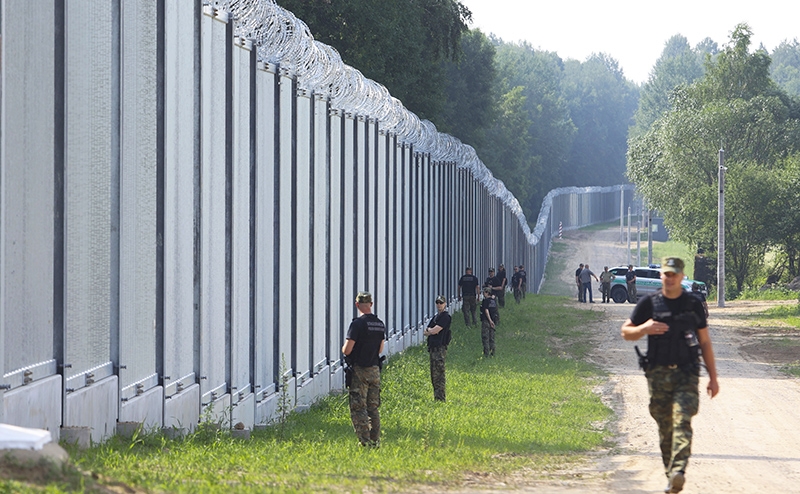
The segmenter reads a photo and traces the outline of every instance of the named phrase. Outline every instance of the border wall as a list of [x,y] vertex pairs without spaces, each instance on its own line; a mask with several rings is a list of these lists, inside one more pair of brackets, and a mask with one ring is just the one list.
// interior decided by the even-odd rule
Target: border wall
[[347,326],[356,313],[352,298],[359,289],[374,292],[376,314],[387,323],[388,355],[423,342],[422,329],[434,312],[435,295],[445,294],[457,309],[456,282],[467,265],[484,274],[489,266],[525,264],[535,292],[543,277],[550,241],[561,222],[566,229],[614,220],[633,198],[632,186],[554,190],[547,196],[533,231],[513,197],[479,160],[472,149],[409,112],[381,86],[341,63],[335,50],[315,41],[300,20],[268,0],[204,3],[196,0],[0,0],[0,370],[0,422],[49,429],[56,439],[63,428],[88,428],[95,443],[113,434],[119,421],[190,431],[208,410],[213,418],[252,427],[272,420],[282,391],[300,409],[343,387],[340,351]]

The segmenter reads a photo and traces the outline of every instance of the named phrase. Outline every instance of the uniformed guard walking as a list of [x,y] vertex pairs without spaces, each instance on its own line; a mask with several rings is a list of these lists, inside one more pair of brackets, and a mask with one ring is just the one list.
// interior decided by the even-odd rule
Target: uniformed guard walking
[[[476,313],[477,307],[477,298],[480,293],[480,284],[479,280],[472,272],[472,267],[466,267],[464,276],[463,274],[458,282],[458,289],[457,289],[459,301],[463,300],[463,304],[462,309],[466,326],[477,325]],[[471,325],[470,322],[470,315],[471,317]]]
[[483,346],[483,354],[485,357],[494,356],[495,352],[495,329],[498,313],[496,300],[493,295],[493,289],[488,286],[484,288],[484,297],[481,306],[481,313],[482,329],[481,334]]
[[342,351],[353,372],[349,393],[350,413],[355,432],[361,444],[365,446],[379,447],[380,442],[380,417],[379,413],[381,384],[380,379],[380,355],[384,349],[385,324],[372,313],[372,295],[368,292],[359,292],[354,301],[360,316],[353,320],[348,330]]
[[446,388],[445,363],[447,348],[451,338],[451,315],[447,312],[446,298],[440,294],[435,301],[437,314],[432,318],[423,334],[427,337],[427,345],[430,358],[430,371],[435,400],[440,401],[445,401],[446,397]]
[[634,309],[630,318],[621,327],[622,338],[633,342],[647,335],[648,345],[646,356],[640,355],[640,364],[645,371],[650,395],[649,409],[658,426],[660,447],[664,469],[668,482],[665,492],[676,493],[683,489],[686,470],[691,450],[692,433],[691,418],[698,412],[699,398],[699,359],[701,355],[709,376],[707,391],[712,399],[719,391],[714,354],[704,311],[699,299],[684,291],[681,285],[684,263],[680,258],[670,257],[663,260],[661,270],[662,290],[650,296],[642,297]]

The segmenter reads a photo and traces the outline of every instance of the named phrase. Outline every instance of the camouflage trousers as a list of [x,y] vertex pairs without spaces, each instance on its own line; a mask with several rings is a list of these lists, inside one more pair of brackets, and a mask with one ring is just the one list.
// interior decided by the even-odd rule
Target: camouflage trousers
[[669,479],[672,473],[686,470],[691,451],[692,430],[691,418],[698,413],[699,399],[698,385],[699,381],[698,372],[680,368],[672,368],[663,365],[647,370],[645,374],[647,379],[650,396],[649,412],[658,424],[660,446],[665,473]]
[[434,396],[434,400],[445,401],[446,382],[445,369],[445,361],[447,349],[445,346],[441,346],[433,348],[429,348],[431,381],[433,386]]
[[484,356],[494,356],[495,350],[495,328],[491,326],[489,320],[483,320],[482,323],[482,329],[481,334],[483,346],[483,352]]
[[638,299],[637,294],[636,284],[635,283],[631,283],[625,282],[627,283],[628,295],[628,302],[632,303],[636,303]]
[[379,414],[380,398],[380,370],[378,366],[367,367],[353,366],[354,375],[349,393],[350,416],[357,436],[362,445],[378,445],[380,437],[380,418]]
[[513,289],[515,301],[519,304],[520,303],[523,296],[523,293],[521,289],[517,287]]
[[463,301],[462,311],[463,311],[465,321],[465,325],[470,326],[470,320],[469,316],[471,315],[471,322],[473,325],[477,323],[476,316],[477,304],[477,300],[475,295],[470,296],[464,295],[462,299]]
[[505,307],[505,298],[506,290],[504,289],[502,290],[496,291],[496,294],[499,308],[500,307]]

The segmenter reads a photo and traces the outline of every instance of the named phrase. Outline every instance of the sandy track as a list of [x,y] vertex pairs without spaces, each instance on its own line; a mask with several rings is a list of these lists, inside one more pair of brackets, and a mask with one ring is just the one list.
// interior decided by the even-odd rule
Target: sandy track
[[[765,304],[754,302],[728,302],[726,308],[710,307],[709,325],[717,359],[720,394],[712,400],[702,392],[699,415],[692,421],[695,433],[692,458],[687,473],[686,493],[800,492],[800,381],[784,377],[771,366],[748,359],[740,350],[747,337],[739,331],[747,327],[738,316],[763,308]],[[662,471],[655,423],[647,412],[648,396],[644,375],[637,368],[633,346],[637,344],[644,350],[647,341],[627,342],[620,337],[619,328],[632,309],[630,304],[580,304],[575,302],[575,310],[599,310],[605,313],[605,321],[598,327],[586,328],[597,349],[590,358],[611,373],[601,392],[604,400],[615,412],[617,419],[611,426],[617,446],[585,469],[557,482],[550,481],[521,489],[541,492],[600,492],[633,493],[662,492],[666,483]],[[565,294],[574,292],[574,272],[579,262],[588,262],[597,274],[604,265],[621,265],[627,262],[624,245],[618,243],[619,229],[612,229],[595,232],[568,232],[563,240],[567,247],[566,251],[555,255],[566,262],[567,270],[555,280],[545,282],[563,284]],[[705,372],[701,378],[701,391],[705,390],[708,380]],[[599,295],[594,287],[597,303]]]

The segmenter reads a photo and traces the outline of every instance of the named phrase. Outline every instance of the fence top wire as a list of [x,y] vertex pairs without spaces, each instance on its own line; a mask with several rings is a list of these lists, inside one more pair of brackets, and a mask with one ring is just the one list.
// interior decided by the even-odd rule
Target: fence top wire
[[467,169],[489,194],[498,198],[509,211],[518,218],[521,227],[530,244],[537,243],[547,222],[553,198],[561,194],[587,190],[574,188],[555,189],[545,197],[536,226],[532,232],[517,199],[491,172],[478,157],[474,148],[447,134],[439,133],[432,122],[420,119],[410,111],[382,85],[365,77],[357,70],[343,63],[340,55],[334,48],[315,40],[308,26],[289,11],[276,4],[274,0],[205,0],[205,4],[230,14],[234,23],[234,35],[254,42],[259,61],[277,65],[283,71],[296,77],[299,87],[328,98],[332,107],[347,114],[376,120],[379,130],[396,135],[401,142],[412,146],[416,152],[429,154],[434,162],[453,162],[460,169]]

